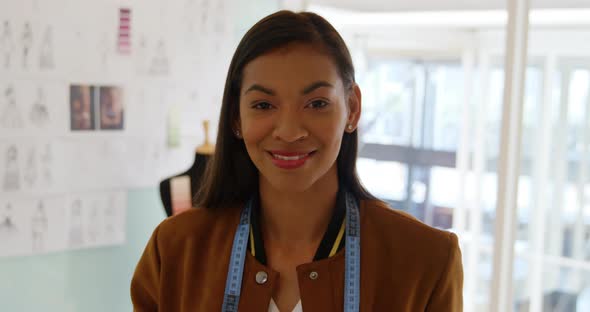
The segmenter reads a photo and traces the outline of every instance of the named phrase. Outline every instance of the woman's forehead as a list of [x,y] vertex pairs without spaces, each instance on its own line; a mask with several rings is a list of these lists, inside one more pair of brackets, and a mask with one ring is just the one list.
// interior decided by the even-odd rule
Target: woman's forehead
[[336,86],[342,83],[335,62],[331,56],[325,52],[309,44],[292,44],[285,47],[279,48],[264,54],[256,58],[247,64],[244,68],[242,79],[242,89],[247,88],[253,83],[279,86],[283,85],[300,86],[308,84],[313,81],[326,81]]

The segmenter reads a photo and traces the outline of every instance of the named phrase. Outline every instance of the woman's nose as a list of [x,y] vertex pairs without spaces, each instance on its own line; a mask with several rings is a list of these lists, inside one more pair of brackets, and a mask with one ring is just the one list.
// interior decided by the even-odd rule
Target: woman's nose
[[304,124],[298,114],[294,112],[285,111],[281,113],[279,117],[276,121],[273,132],[273,138],[287,142],[293,142],[298,141],[307,137],[308,133]]

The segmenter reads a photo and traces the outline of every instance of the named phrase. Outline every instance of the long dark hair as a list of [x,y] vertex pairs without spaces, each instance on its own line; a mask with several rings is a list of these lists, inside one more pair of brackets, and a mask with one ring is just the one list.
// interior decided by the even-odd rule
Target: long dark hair
[[[355,82],[353,65],[349,51],[340,35],[325,19],[316,14],[308,12],[295,13],[290,11],[279,11],[264,18],[258,22],[244,35],[234,54],[228,70],[223,97],[214,156],[209,162],[201,185],[195,197],[194,206],[212,209],[230,206],[246,201],[253,193],[258,191],[258,171],[248,154],[243,141],[234,136],[234,128],[239,118],[239,98],[244,67],[251,61],[261,55],[294,42],[307,43],[323,49],[332,57],[337,67],[345,88],[349,93]],[[361,184],[356,171],[358,136],[356,131],[350,133],[344,132],[337,162],[339,183],[351,192],[359,199],[376,199]]]

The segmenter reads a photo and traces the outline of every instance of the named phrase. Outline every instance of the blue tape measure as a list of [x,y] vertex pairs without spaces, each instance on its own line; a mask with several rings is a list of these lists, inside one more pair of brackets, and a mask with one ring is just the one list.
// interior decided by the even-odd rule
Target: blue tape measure
[[252,200],[249,200],[242,211],[239,224],[235,235],[233,244],[225,290],[224,299],[222,309],[225,312],[238,311],[239,302],[244,265],[245,257],[247,250],[247,243],[249,235],[250,223],[250,213],[252,204]]
[[[344,311],[349,312],[355,312],[359,311],[360,299],[360,217],[357,202],[354,196],[350,192],[345,192],[346,212],[346,238],[344,304]],[[253,200],[249,200],[242,211],[239,224],[234,239],[226,283],[224,298],[222,308],[222,312],[237,312],[239,303],[242,279],[250,227],[250,216]]]

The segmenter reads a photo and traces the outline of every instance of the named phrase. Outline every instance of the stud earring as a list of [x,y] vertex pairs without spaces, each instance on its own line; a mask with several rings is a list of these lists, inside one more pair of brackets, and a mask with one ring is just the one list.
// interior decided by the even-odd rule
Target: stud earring
[[349,131],[352,131],[353,129],[353,125],[351,124],[350,123],[347,127]]
[[238,138],[240,137],[240,131],[238,130],[236,130],[235,133]]

